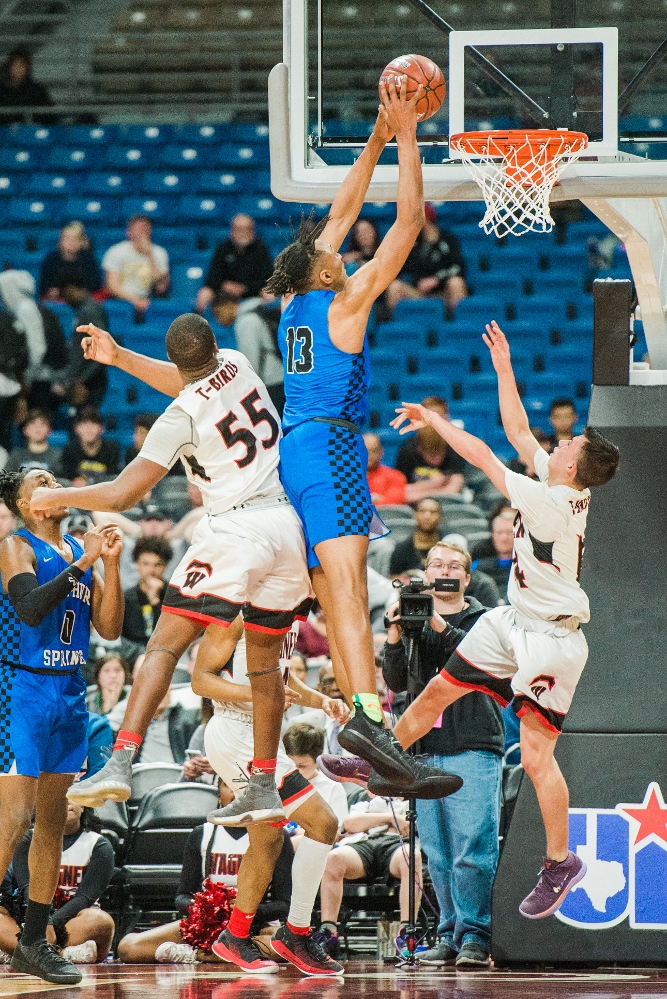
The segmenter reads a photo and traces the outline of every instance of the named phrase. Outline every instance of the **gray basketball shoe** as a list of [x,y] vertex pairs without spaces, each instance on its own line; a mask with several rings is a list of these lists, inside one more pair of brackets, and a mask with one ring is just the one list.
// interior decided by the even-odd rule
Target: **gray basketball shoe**
[[274,785],[270,787],[264,786],[262,782],[263,774],[250,775],[244,793],[223,808],[219,808],[209,813],[207,820],[212,823],[227,826],[241,827],[256,823],[275,822],[283,822],[286,817],[280,797]]
[[71,785],[67,793],[68,800],[85,807],[101,807],[106,800],[122,801],[128,800],[131,795],[132,773],[132,763],[135,753],[133,748],[115,750],[100,771],[85,779]]

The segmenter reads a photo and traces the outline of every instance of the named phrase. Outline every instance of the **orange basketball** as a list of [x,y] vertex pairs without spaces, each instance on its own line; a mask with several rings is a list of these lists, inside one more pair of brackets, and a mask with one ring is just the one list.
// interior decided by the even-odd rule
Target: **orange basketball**
[[383,82],[387,85],[392,77],[398,78],[407,77],[407,97],[412,96],[421,83],[424,91],[418,102],[417,108],[419,119],[423,121],[431,117],[439,109],[446,94],[446,86],[444,76],[440,68],[430,59],[420,55],[410,54],[395,58],[385,67],[380,78],[379,89]]

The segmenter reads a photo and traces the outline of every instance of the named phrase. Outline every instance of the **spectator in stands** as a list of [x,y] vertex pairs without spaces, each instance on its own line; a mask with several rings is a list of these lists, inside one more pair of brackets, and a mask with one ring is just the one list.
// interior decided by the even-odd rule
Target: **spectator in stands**
[[137,214],[129,219],[126,231],[126,240],[111,247],[104,255],[102,264],[105,274],[105,287],[111,296],[129,301],[139,313],[144,313],[149,306],[152,297],[163,297],[167,294],[170,282],[168,253],[165,249],[152,243],[152,224],[150,218],[142,214]]
[[324,752],[325,736],[324,730],[306,722],[296,721],[285,732],[283,740],[285,751],[304,778],[309,781],[331,808],[340,823],[348,816],[347,796],[342,784],[334,781],[318,770],[316,760]]
[[384,451],[378,434],[366,433],[363,438],[368,452],[367,478],[372,500],[376,506],[393,505],[403,505],[406,501],[406,489],[407,479],[403,473],[381,463]]
[[[464,461],[434,432],[432,427],[426,426],[417,431],[400,448],[396,459],[395,468],[406,476],[408,482],[407,501],[413,503],[427,496],[435,496],[461,493],[464,483]],[[439,396],[429,396],[422,401],[422,405],[448,419],[449,411],[447,402]]]
[[133,444],[127,448],[124,458],[124,466],[126,466],[137,457],[141,449],[150,430],[161,414],[153,413],[140,413],[134,416]]
[[186,750],[193,734],[200,723],[200,709],[186,709],[178,702],[171,704],[172,694],[171,687],[159,705],[149,725],[137,757],[136,762],[149,763],[176,763],[182,766],[186,758]]
[[272,401],[281,416],[284,408],[285,398],[283,383],[283,364],[277,338],[277,332],[280,319],[280,303],[267,303],[259,296],[242,299],[223,292],[215,296],[211,307],[219,323],[224,326],[234,326],[237,347],[250,361],[253,367],[266,386]]
[[[90,247],[90,241],[81,222],[75,221],[64,226],[60,233],[57,248],[48,252],[44,258],[40,269],[39,284],[39,297],[43,299],[59,299],[63,297],[64,285],[73,284],[90,293],[97,291],[102,287],[102,276],[100,268]],[[92,319],[84,321],[94,322],[106,329],[108,327]]]
[[572,440],[574,433],[574,427],[578,419],[576,408],[572,399],[565,397],[558,397],[551,402],[549,420],[554,432],[550,437],[550,446],[549,450],[553,450],[563,440]]
[[353,264],[360,266],[373,258],[381,242],[381,238],[378,228],[372,221],[365,219],[358,219],[350,231],[347,249],[343,256],[343,261],[346,265]]
[[94,685],[88,689],[86,697],[86,706],[89,712],[105,716],[121,701],[127,697],[131,688],[130,681],[130,670],[129,665],[124,658],[116,653],[110,653],[94,661]]
[[77,328],[91,324],[108,330],[109,321],[107,312],[103,305],[92,298],[86,286],[86,278],[84,273],[78,266],[74,266],[60,277],[60,296],[71,308],[73,313],[68,366],[62,374],[62,380],[53,386],[53,390],[59,397],[66,397],[70,403],[78,407],[85,405],[100,407],[106,393],[108,380],[107,366],[96,361],[85,358],[80,342],[88,333]]
[[390,562],[390,576],[397,576],[416,569],[425,567],[428,553],[441,537],[440,527],[441,521],[441,509],[438,501],[433,498],[425,498],[418,503],[414,516],[416,527],[414,534],[409,538],[397,544],[392,554]]
[[[493,607],[503,603],[500,593],[496,584],[490,576],[479,570],[471,569],[470,575],[471,579],[466,589],[467,596],[474,597],[481,604],[486,607]],[[452,532],[444,537],[441,543],[446,545],[453,544],[468,552],[468,545],[465,536]],[[484,546],[488,545],[492,555],[494,551],[490,536],[488,540],[479,543]]]
[[[537,479],[538,477],[532,464],[525,465],[518,456],[508,462],[508,466],[511,470],[520,474],[524,474],[533,479]],[[549,454],[552,449],[552,437],[544,432],[540,427],[531,427],[530,430],[533,435],[542,448]]]
[[[344,881],[366,878],[379,879],[386,883],[395,879],[400,881],[399,903],[401,924],[399,938],[407,925],[409,885],[408,852],[408,823],[406,817],[408,802],[398,798],[393,799],[391,809],[385,799],[364,792],[352,806],[342,824],[343,837],[329,855],[321,887],[321,931],[324,937],[324,945],[332,956],[337,952],[338,936],[338,917],[343,897]],[[416,903],[418,908],[421,901],[421,850],[416,854]]]
[[443,299],[448,315],[452,316],[458,302],[467,296],[468,292],[465,280],[465,266],[458,239],[452,233],[440,228],[437,223],[437,212],[431,204],[425,204],[426,221],[404,266],[404,277],[394,280],[387,290],[385,297],[390,308],[394,308],[398,301],[409,298],[439,297]]
[[52,424],[50,414],[37,408],[29,411],[21,427],[22,433],[25,439],[25,446],[13,448],[5,466],[7,471],[18,471],[22,468],[41,468],[51,471],[57,478],[61,473],[61,462],[62,448],[51,446],[48,439],[52,431]]
[[131,641],[145,645],[153,632],[160,615],[166,584],[164,577],[168,565],[173,555],[172,547],[164,537],[139,537],[134,546],[133,557],[139,576],[138,585],[124,591],[125,606],[122,635]]
[[308,659],[323,657],[329,658],[330,652],[327,636],[326,618],[323,610],[318,601],[314,601],[311,611],[307,620],[301,623],[296,644],[296,648]]
[[[170,540],[174,524],[168,513],[159,505],[150,501],[150,496],[144,498],[138,509],[142,510],[138,522],[117,514],[94,514],[95,523],[117,523],[122,531],[126,539],[151,538],[161,538]],[[133,547],[129,544],[125,544],[120,565],[121,577],[128,587],[139,583],[139,574],[137,566],[133,559]],[[169,579],[187,547],[185,539],[174,539],[170,541],[173,554],[165,572],[165,579]]]
[[[83,964],[105,961],[111,947],[115,926],[111,915],[96,904],[110,884],[114,867],[114,853],[111,843],[99,833],[97,821],[92,811],[68,801],[59,881],[54,901],[54,911],[46,934],[50,942],[64,948],[63,956],[72,963]],[[25,835],[15,852],[12,864],[13,876],[23,897],[27,902],[30,876],[28,857],[33,834],[32,828]],[[7,953],[12,953],[16,944],[15,934],[0,939],[0,947]]]
[[[449,707],[434,728],[420,740],[421,751],[427,754],[427,763],[463,777],[463,788],[450,798],[416,802],[420,842],[428,858],[429,869],[440,908],[437,945],[419,959],[429,964],[457,963],[458,967],[485,967],[489,965],[491,906],[491,892],[498,856],[498,835],[504,730],[499,706],[485,694],[473,693],[474,701],[468,708],[459,707],[460,701]],[[434,678],[486,608],[465,593],[470,581],[470,556],[461,546],[437,544],[430,552],[424,578],[430,583],[441,577],[458,579],[461,587],[457,593],[434,592],[434,614],[419,638],[419,693]],[[392,623],[388,630],[383,673],[389,687],[398,693],[408,689],[408,659],[396,606],[388,614]]]
[[168,534],[169,540],[184,540],[188,545],[191,544],[193,533],[202,518],[205,514],[201,492],[196,484],[189,481],[187,488],[188,496],[192,508],[169,530]]
[[494,551],[493,555],[475,559],[472,564],[473,569],[482,571],[492,578],[496,584],[504,602],[506,602],[506,591],[512,564],[514,533],[514,513],[500,513],[493,520],[491,526],[491,540]]
[[73,425],[73,436],[63,448],[61,459],[61,468],[63,476],[69,479],[74,486],[81,486],[111,479],[117,475],[120,469],[120,452],[117,442],[104,438],[104,424],[99,412],[94,406],[84,406],[76,415]]
[[268,248],[262,239],[256,236],[254,219],[244,214],[237,214],[231,221],[229,237],[218,245],[212,258],[203,287],[198,292],[196,303],[196,311],[201,312],[210,304],[214,297],[222,292],[238,299],[251,298],[260,295],[265,284],[272,273],[273,263]]
[[[287,731],[294,724],[298,722],[312,726],[324,732],[324,752],[331,755],[342,755],[343,751],[338,741],[338,734],[350,715],[345,715],[345,720],[340,722],[331,717],[324,709],[324,707],[306,709],[299,715],[287,717]],[[320,668],[317,689],[325,698],[344,701],[344,696],[336,681],[332,665],[328,662]]]
[[5,503],[0,501],[0,541],[2,541],[16,530],[18,525],[17,519]]
[[[48,123],[53,120],[53,115],[18,111],[19,107],[48,107],[53,103],[45,86],[32,79],[32,56],[28,48],[18,47],[10,51],[4,64],[0,84],[0,106],[5,112],[0,117],[0,125],[21,122]],[[10,108],[15,108],[18,110],[6,112]]]
[[[194,828],[186,840],[178,890],[174,907],[179,913],[179,920],[160,925],[140,933],[129,933],[120,940],[118,947],[118,958],[124,963],[180,963],[191,964],[198,960],[217,961],[214,956],[197,951],[183,940],[181,933],[181,919],[185,917],[195,894],[201,891],[205,880],[209,878],[214,882],[222,882],[231,887],[236,887],[238,867],[249,845],[246,828],[229,828],[212,824],[207,822]],[[293,850],[288,833],[284,831],[283,848],[275,865],[270,886],[258,908],[251,927],[251,935],[265,953],[263,942],[269,939],[277,927],[274,921],[286,918],[291,902]],[[221,780],[218,791],[219,806],[224,807],[234,799],[234,792]]]

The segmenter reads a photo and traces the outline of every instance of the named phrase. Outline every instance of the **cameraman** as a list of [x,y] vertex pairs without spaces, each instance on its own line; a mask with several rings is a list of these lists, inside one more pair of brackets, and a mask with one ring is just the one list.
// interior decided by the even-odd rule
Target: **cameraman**
[[[445,799],[417,801],[419,839],[426,854],[440,910],[437,945],[420,957],[420,963],[439,965],[456,963],[458,969],[486,967],[489,963],[491,904],[491,892],[498,856],[498,834],[504,730],[499,706],[486,694],[474,693],[450,706],[420,743],[420,752],[427,754],[427,762],[464,778],[463,788]],[[418,640],[419,662],[417,694],[437,675],[463,637],[486,610],[474,597],[466,598],[465,591],[470,581],[470,554],[456,544],[439,542],[427,554],[425,578],[430,585],[440,578],[459,579],[459,592],[433,592],[434,613]],[[397,693],[408,689],[408,658],[396,604],[387,614],[390,624],[384,651],[383,675],[389,688]]]

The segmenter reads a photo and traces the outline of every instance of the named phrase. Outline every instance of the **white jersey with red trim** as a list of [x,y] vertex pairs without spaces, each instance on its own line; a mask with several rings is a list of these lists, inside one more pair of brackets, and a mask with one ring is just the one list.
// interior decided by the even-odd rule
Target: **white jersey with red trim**
[[577,490],[566,485],[548,486],[549,456],[539,447],[533,462],[540,482],[508,470],[504,476],[512,505],[518,512],[515,519],[513,565],[508,584],[508,596],[510,604],[527,617],[552,621],[574,616],[583,624],[590,620],[589,600],[579,583],[590,494],[589,489]]
[[[237,645],[231,663],[231,669],[227,665],[221,675],[225,678],[235,683],[249,686],[250,682],[247,673],[246,640],[245,630]],[[280,654],[280,665],[285,684],[288,684],[290,661],[293,655],[299,631],[299,620],[295,620],[290,631],[284,634]],[[249,698],[249,702],[237,703],[213,701],[215,713],[235,716],[240,713],[247,716],[252,714],[252,702]]]
[[202,881],[208,877],[211,881],[222,883],[231,887],[236,887],[238,871],[243,857],[249,846],[249,839],[247,833],[239,838],[234,838],[226,828],[206,822],[203,827],[201,847],[202,867]]
[[86,868],[90,862],[94,847],[101,837],[99,833],[87,830],[81,833],[70,847],[62,852],[60,872],[58,886],[66,895],[73,896],[77,891]]
[[215,516],[256,498],[282,494],[283,490],[278,476],[280,419],[265,386],[243,354],[234,350],[223,350],[218,355],[218,368],[214,373],[186,386],[151,428],[139,455],[169,469],[181,457],[188,478],[200,488],[206,512]]

